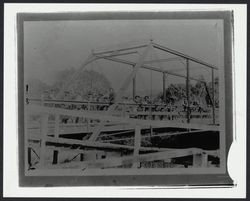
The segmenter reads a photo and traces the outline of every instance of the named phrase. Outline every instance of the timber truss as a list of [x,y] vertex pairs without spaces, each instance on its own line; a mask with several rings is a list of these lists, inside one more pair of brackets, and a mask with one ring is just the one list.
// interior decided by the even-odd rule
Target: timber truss
[[[183,128],[190,132],[219,131],[219,126],[215,125],[215,106],[214,102],[215,98],[214,93],[214,71],[219,69],[217,67],[201,60],[163,46],[156,43],[151,39],[148,43],[103,51],[92,51],[81,67],[70,79],[66,81],[60,93],[64,91],[68,85],[72,82],[87,65],[97,60],[101,60],[102,59],[124,64],[132,67],[132,71],[126,78],[116,95],[114,103],[105,112],[91,111],[75,111],[73,110],[33,105],[27,105],[28,113],[40,113],[42,118],[41,131],[41,136],[40,140],[41,144],[40,157],[40,165],[44,164],[45,155],[47,143],[76,144],[87,147],[99,149],[124,149],[133,150],[133,156],[115,159],[102,159],[99,164],[98,161],[89,161],[82,163],[88,166],[101,167],[106,167],[124,164],[124,160],[132,163],[136,163],[144,161],[156,160],[168,158],[188,156],[189,155],[205,153],[206,158],[208,154],[215,155],[219,155],[217,154],[198,149],[178,150],[161,149],[156,147],[141,147],[141,128],[145,126],[157,128],[163,127],[174,128]],[[163,85],[163,99],[166,100],[166,91],[165,87],[166,77],[167,74],[186,79],[186,90],[187,106],[186,117],[187,123],[179,123],[168,121],[154,120],[138,119],[134,119],[127,117],[114,115],[116,111],[116,107],[122,100],[122,98],[131,83],[133,84],[133,97],[136,97],[136,76],[140,68],[142,68],[162,73]],[[204,82],[204,81],[190,76],[189,69],[189,65],[190,61],[200,64],[211,70],[212,84],[212,92],[211,96],[213,125],[205,125],[190,123],[190,80]],[[99,119],[100,121],[98,125],[94,128],[90,137],[86,140],[65,139],[59,136],[59,120],[61,115],[67,115],[92,119]],[[120,144],[98,142],[97,140],[105,126],[113,122],[120,124],[131,124],[134,128],[134,146],[128,145],[118,145]],[[186,71],[186,75],[182,75],[158,68],[152,64],[157,63],[166,62],[170,59],[161,59],[146,61],[145,60],[150,51],[154,50],[155,48],[163,52],[169,53],[185,61]],[[48,120],[49,114],[55,115],[55,127],[53,136],[48,136]],[[137,54],[139,49],[142,50],[137,62],[121,59],[121,56]],[[157,153],[151,153],[140,155],[139,151],[153,151]]]

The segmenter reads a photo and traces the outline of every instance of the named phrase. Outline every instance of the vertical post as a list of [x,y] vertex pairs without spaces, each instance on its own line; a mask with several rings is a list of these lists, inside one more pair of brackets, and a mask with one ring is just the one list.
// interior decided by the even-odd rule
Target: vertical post
[[54,150],[53,153],[53,159],[52,164],[57,164],[58,162],[58,155],[59,151],[58,150]]
[[54,137],[57,138],[59,137],[59,127],[60,115],[59,114],[55,114],[55,124]]
[[[87,124],[87,132],[89,132],[89,118],[86,118]],[[88,113],[90,110],[90,102],[89,101],[91,100],[88,100],[88,107],[87,105],[88,109]]]
[[31,147],[28,147],[28,162],[29,168],[30,168],[32,164],[31,163],[31,150],[32,152]]
[[187,123],[191,122],[190,121],[190,102],[189,97],[190,99],[189,94],[189,61],[187,58],[186,63],[187,70],[186,71],[187,73],[186,77],[187,75],[186,82],[186,89],[187,105],[187,109],[186,113],[187,119]]
[[202,167],[207,167],[208,165],[208,154],[206,153],[202,153]]
[[194,154],[193,155],[193,167],[207,167],[208,163],[208,157],[207,153],[196,153]]
[[44,103],[44,97],[45,96],[41,95],[41,103],[40,101],[41,106],[42,106],[46,105]]
[[[137,156],[139,155],[139,151],[141,142],[141,127],[138,125],[136,125],[135,130],[135,134],[134,147],[134,151],[133,156]],[[137,163],[137,162],[133,164],[133,168],[138,168],[140,165],[140,163]]]
[[150,127],[150,142],[151,142],[153,134],[153,129],[151,125]]
[[166,74],[164,71],[163,76],[163,100],[165,104],[166,102],[166,83],[165,85],[166,81]]
[[215,91],[214,82],[214,69],[212,69],[212,110],[213,124],[215,124],[215,92],[214,89]]
[[80,161],[84,161],[84,154],[82,153],[80,153]]
[[42,168],[45,164],[45,160],[46,148],[46,140],[48,132],[48,119],[49,115],[47,114],[43,114],[41,118],[41,140],[40,157],[40,164]]
[[27,83],[26,85],[26,97],[25,101],[26,99],[26,104],[29,104],[29,91],[28,93],[29,87]]
[[135,100],[136,92],[136,75],[133,79],[132,86],[133,84],[132,88],[133,87],[132,91],[133,90],[132,92],[133,94],[132,93],[133,99],[134,100]]

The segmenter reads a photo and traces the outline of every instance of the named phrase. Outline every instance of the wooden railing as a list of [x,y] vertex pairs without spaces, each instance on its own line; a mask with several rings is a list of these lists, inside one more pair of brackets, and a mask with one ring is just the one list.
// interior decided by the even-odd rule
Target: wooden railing
[[[64,145],[79,146],[95,149],[111,149],[119,151],[124,149],[133,151],[133,156],[114,158],[86,161],[83,162],[83,157],[80,157],[81,162],[80,163],[81,167],[85,167],[100,168],[118,166],[122,164],[133,164],[134,169],[140,167],[140,162],[169,159],[176,157],[179,157],[193,155],[194,159],[193,166],[197,166],[198,163],[202,167],[206,167],[207,161],[207,155],[213,155],[217,157],[218,153],[199,149],[170,149],[154,147],[142,147],[141,144],[142,139],[141,130],[142,126],[161,127],[165,126],[170,127],[184,128],[191,129],[213,131],[219,131],[219,127],[217,126],[202,125],[189,123],[190,124],[180,124],[169,121],[166,123],[156,120],[154,121],[150,120],[126,118],[118,116],[111,116],[96,112],[86,111],[77,111],[68,109],[54,108],[44,106],[32,105],[27,105],[27,111],[29,115],[35,113],[41,115],[41,124],[40,147],[39,162],[37,167],[44,168],[49,168],[45,162],[47,146],[52,146],[47,144],[54,144],[52,162],[54,168],[58,168],[70,165],[71,164],[61,164],[57,167],[58,161],[58,157],[60,154],[60,149],[55,145],[66,146]],[[134,126],[134,145],[124,145],[107,142],[83,140],[69,139],[63,138],[59,136],[60,116],[65,115],[79,117],[108,120],[111,122],[128,123]],[[48,137],[49,117],[52,113],[55,117],[54,126],[54,135]],[[31,150],[28,146],[28,156],[31,157]],[[158,153],[139,154],[141,152],[156,152]],[[84,150],[80,151],[80,156],[84,153]],[[29,157],[28,160],[29,165],[31,160]]]

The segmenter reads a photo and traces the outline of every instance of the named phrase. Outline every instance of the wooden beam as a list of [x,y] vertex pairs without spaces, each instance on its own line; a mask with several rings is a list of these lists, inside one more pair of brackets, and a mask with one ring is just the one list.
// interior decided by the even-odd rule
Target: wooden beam
[[218,155],[218,151],[208,151],[196,148],[190,148],[186,149],[182,149],[170,151],[166,151],[154,153],[142,154],[137,156],[133,156],[115,157],[105,159],[93,160],[86,161],[82,162],[74,162],[51,166],[47,166],[47,168],[54,168],[58,169],[59,168],[63,168],[73,166],[79,166],[84,169],[89,168],[106,168],[115,167],[123,165],[127,165],[130,164],[143,162],[150,161],[162,160],[174,158],[187,156],[195,154],[199,154],[204,152],[210,155],[216,156]]
[[45,113],[46,114],[42,114],[41,119],[41,134],[40,155],[40,159],[39,164],[40,162],[41,166],[45,165],[46,148],[46,140],[48,132],[48,119],[49,115]]
[[[62,144],[75,145],[79,145],[87,147],[90,147],[98,149],[108,149],[119,150],[123,149],[130,150],[134,150],[134,146],[124,145],[108,143],[104,143],[96,141],[94,142],[78,140],[75,139],[61,138],[62,137],[56,138],[48,136],[46,138],[46,142]],[[166,148],[148,147],[140,147],[140,151],[162,151],[166,150]]]
[[[143,53],[140,56],[138,60],[138,61],[134,67],[133,71],[129,74],[125,80],[117,93],[115,97],[115,104],[109,107],[106,113],[107,115],[111,115],[115,110],[116,107],[118,103],[122,101],[122,96],[126,91],[128,89],[129,85],[133,80],[135,77],[139,69],[143,64],[145,58],[151,48],[151,44],[149,44],[145,49]],[[100,133],[102,128],[104,127],[105,123],[107,120],[102,119],[101,122],[98,127],[97,126],[95,130],[94,128],[93,134],[90,136],[89,141],[95,141]]]
[[215,93],[214,78],[214,71],[212,68],[212,112],[213,122],[212,120],[213,124],[215,124]]
[[104,58],[108,58],[112,57],[121,56],[127,55],[134,54],[138,53],[138,51],[129,51],[131,52],[127,52],[121,53],[115,52],[109,55],[100,55],[102,56],[98,55],[98,57],[99,59]]
[[186,72],[187,70],[186,74],[187,72],[186,85],[186,94],[187,102],[187,106],[186,110],[187,109],[186,113],[187,117],[187,123],[190,123],[190,99],[189,94],[190,96],[189,90],[190,92],[190,88],[189,84],[190,86],[189,79],[189,61],[187,58],[186,63]]
[[109,53],[118,52],[125,51],[133,49],[137,49],[146,47],[148,44],[143,44],[139,45],[133,46],[121,48],[117,48],[110,50],[105,51],[93,52],[93,55],[97,56],[101,56],[100,55]]
[[145,57],[146,57],[149,51],[152,47],[151,44],[148,44],[144,51],[140,56],[134,67],[132,72],[128,75],[126,79],[117,93],[115,102],[121,102],[121,98],[125,91],[128,89],[129,85],[135,77],[139,69],[143,65]]
[[166,74],[164,71],[163,76],[163,100],[165,104],[166,102],[166,97],[167,99],[166,94]]
[[141,125],[157,127],[163,127],[182,128],[199,129],[203,130],[214,131],[219,131],[220,127],[215,125],[211,126],[212,125],[204,125],[192,123],[188,124],[164,120],[165,121],[156,120],[150,121],[152,120],[133,119],[133,118],[114,116],[105,114],[101,114],[96,112],[80,111],[71,110],[67,109],[55,108],[48,107],[35,105],[29,105],[26,107],[29,113],[30,114],[34,113],[38,113],[38,114],[42,112],[50,114],[56,114],[72,116],[76,116],[94,119],[100,119],[112,122],[124,123],[128,123],[132,125],[137,125],[135,124]]
[[[141,127],[138,125],[136,125],[135,127],[135,131],[134,146],[134,150],[133,155],[134,157],[139,156],[139,152],[141,144]],[[134,163],[133,166],[133,168],[138,168],[140,165],[140,163]]]
[[59,137],[59,133],[60,127],[59,125],[60,121],[60,115],[59,114],[55,114],[55,120],[54,133],[54,137]]
[[135,100],[136,92],[136,75],[133,79],[132,88],[133,92],[132,90],[133,95],[132,93],[133,99],[134,100]]
[[[147,136],[143,135],[145,136],[141,136],[141,139],[150,138],[159,137],[170,136],[183,135],[187,134],[185,135],[197,133],[203,133],[208,131],[196,130],[194,131],[189,131],[181,132],[169,133],[165,133],[153,135]],[[112,142],[126,140],[133,140],[136,138],[130,137],[126,137],[128,138],[113,139],[107,140],[97,141],[100,142]]]
[[[186,76],[185,75],[181,75],[173,72],[154,67],[154,66],[144,64],[140,67],[146,69],[150,70],[154,70],[153,71],[162,73],[165,72],[165,73],[170,75],[179,77],[186,78]],[[116,58],[112,58],[108,57],[110,58],[102,58],[105,59],[119,63],[127,64],[128,65],[132,67],[137,63],[134,62],[125,60]],[[199,79],[191,77],[190,76],[190,80],[198,81],[204,83],[204,80]]]
[[172,61],[180,60],[183,59],[179,57],[175,57],[173,58],[159,59],[152,60],[148,61],[145,61],[145,64],[157,63],[161,62],[165,62]]
[[210,64],[199,59],[197,59],[195,58],[182,53],[171,49],[155,43],[153,43],[153,47],[155,47],[156,48],[172,54],[176,55],[181,57],[192,61],[196,63],[202,64],[202,65],[213,69],[218,70],[218,67],[214,66],[215,65]]

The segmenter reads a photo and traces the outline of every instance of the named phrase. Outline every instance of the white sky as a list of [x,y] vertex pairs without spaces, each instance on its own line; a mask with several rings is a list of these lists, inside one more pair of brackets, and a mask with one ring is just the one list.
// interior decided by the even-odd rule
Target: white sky
[[[24,23],[24,69],[25,79],[31,78],[37,78],[50,84],[53,83],[55,74],[57,71],[72,67],[79,68],[92,50],[104,50],[118,44],[129,44],[132,42],[144,42],[152,37],[154,42],[203,60],[219,67],[223,66],[223,25],[221,20],[87,20],[83,21],[29,21]],[[128,74],[130,68],[125,68],[125,66],[110,62],[98,61],[98,62],[88,66],[87,69],[93,68],[94,70],[101,71],[110,81],[116,91]],[[143,90],[145,86],[149,87],[150,82],[150,72],[140,73],[137,77],[137,91]],[[162,88],[161,83],[162,83],[161,74],[153,73],[153,90],[158,90]],[[202,73],[208,81],[211,80],[209,72],[203,66],[202,71],[192,71],[193,64],[191,62],[191,76],[194,77]],[[166,69],[171,70],[184,67],[182,63],[171,62],[165,65]],[[169,75],[167,84],[179,80]],[[184,74],[186,71],[178,71],[178,73]],[[159,57],[163,58],[161,54]]]

